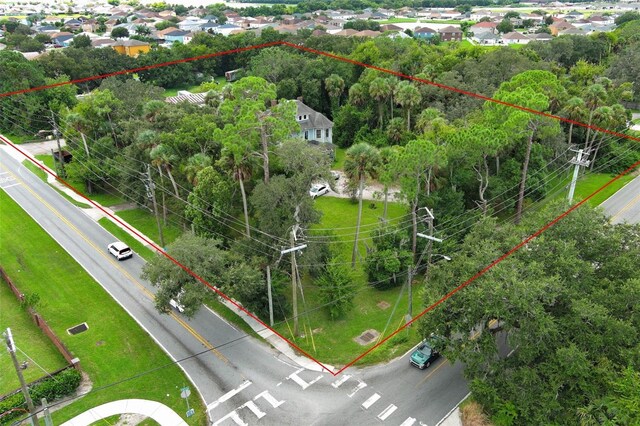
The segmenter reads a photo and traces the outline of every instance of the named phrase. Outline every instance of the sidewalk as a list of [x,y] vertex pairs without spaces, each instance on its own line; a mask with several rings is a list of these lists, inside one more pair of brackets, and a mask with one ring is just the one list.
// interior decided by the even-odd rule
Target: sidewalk
[[162,426],[187,426],[187,423],[175,412],[167,406],[158,402],[154,401],[138,399],[125,399],[111,402],[92,408],[64,423],[60,426],[88,426],[108,417],[121,414],[133,413],[142,415],[151,418]]
[[[221,298],[221,302],[232,310],[250,326],[259,335],[267,342],[286,357],[299,366],[312,371],[326,371],[320,365],[305,356],[297,355],[292,347],[285,341],[273,332],[238,308],[238,307],[229,301]],[[107,218],[145,246],[152,248],[145,240],[134,233],[112,218],[114,214],[113,210],[102,206],[96,207],[92,205],[90,208],[86,208],[80,209],[90,217],[97,222],[101,218]],[[39,164],[52,173],[47,173],[48,183],[77,201],[87,204],[87,200],[54,178],[55,172],[46,167],[42,162],[38,161]],[[43,143],[33,144],[25,144],[18,146],[30,155],[36,155],[36,153],[47,152],[49,145],[53,144],[57,148],[56,141],[48,141]],[[7,152],[18,161],[22,162],[26,158],[10,146],[1,146]],[[137,232],[149,241],[153,240],[138,231]],[[326,367],[333,370],[332,366],[327,365]]]

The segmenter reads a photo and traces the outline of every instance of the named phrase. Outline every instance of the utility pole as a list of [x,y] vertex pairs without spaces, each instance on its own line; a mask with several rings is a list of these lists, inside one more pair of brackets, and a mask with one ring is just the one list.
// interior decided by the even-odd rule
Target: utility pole
[[305,244],[299,246],[295,246],[296,239],[296,235],[298,228],[297,224],[293,226],[290,236],[290,241],[291,247],[280,252],[281,256],[287,253],[291,253],[291,267],[292,289],[292,302],[293,306],[294,328],[294,336],[298,336],[298,317],[297,294],[297,267],[295,255],[297,251],[302,250],[308,246]]
[[[293,316],[294,318],[294,336],[298,336],[299,329],[298,328],[298,317],[297,294],[297,284],[296,261],[295,252],[293,249],[291,252],[291,267],[292,289]],[[295,232],[297,227],[294,227],[291,232],[290,240],[291,248],[292,250],[295,246]]]
[[41,402],[43,408],[43,412],[44,416],[45,426],[54,426],[50,412],[48,407],[48,403],[46,399],[47,398],[43,398],[42,397]]
[[60,166],[60,175],[62,178],[66,178],[66,173],[64,167],[64,159],[61,147],[60,140],[60,136],[59,138],[60,133],[56,123],[54,114],[52,110],[50,110],[51,114],[51,121],[53,128],[54,136],[56,137],[58,150],[58,159]]
[[154,215],[155,216],[159,234],[160,244],[163,250],[165,246],[163,232],[158,213],[157,204],[155,194],[155,185],[152,180],[151,175],[151,168],[149,164],[147,164],[146,182],[147,194],[151,199],[153,207]]
[[583,154],[588,157],[589,152],[584,153],[583,149],[577,150],[577,156],[572,158],[570,161],[570,163],[575,165],[575,167],[572,179],[570,186],[568,197],[568,204],[571,205],[573,201],[573,198],[580,167],[586,167],[590,165],[590,160],[583,160]]
[[270,325],[272,328],[274,324],[273,305],[272,297],[271,280],[270,267],[268,264],[266,268],[267,278],[267,285],[268,295],[269,311]]
[[[86,138],[83,132],[80,132],[84,147],[87,157],[87,159],[90,159],[90,152],[87,145]],[[87,190],[90,195],[93,193],[91,179],[87,179]]]
[[12,335],[10,328],[7,328],[4,334],[8,351],[9,351],[11,357],[17,374],[20,382],[23,394],[27,403],[27,406],[31,415],[30,416],[30,421],[32,426],[40,426],[36,415],[36,411],[25,381],[21,371],[20,366],[15,353],[15,347]]
[[[424,207],[422,209],[426,211],[429,228],[429,235],[421,233],[416,233],[417,238],[418,237],[424,238],[429,240],[425,249],[427,256],[427,272],[428,270],[431,259],[432,241],[440,242],[444,241],[433,236],[434,230],[433,223],[434,217],[431,211],[428,208]],[[408,312],[405,319],[407,323],[412,319],[412,287],[411,283],[413,275],[415,275],[420,262],[425,252],[424,251],[413,268],[410,265],[408,272]]]

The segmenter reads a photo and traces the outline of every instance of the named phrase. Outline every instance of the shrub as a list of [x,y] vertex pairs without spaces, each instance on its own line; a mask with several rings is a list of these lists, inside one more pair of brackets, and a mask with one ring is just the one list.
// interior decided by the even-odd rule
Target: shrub
[[[33,401],[37,404],[43,397],[50,401],[72,394],[77,388],[81,381],[81,374],[78,370],[69,368],[55,375],[33,385],[30,389],[30,394]],[[26,409],[26,402],[23,394],[20,392],[0,401],[0,414],[4,414],[11,410],[18,408]],[[0,416],[0,424],[8,424],[14,419],[25,415],[24,411],[19,410]]]

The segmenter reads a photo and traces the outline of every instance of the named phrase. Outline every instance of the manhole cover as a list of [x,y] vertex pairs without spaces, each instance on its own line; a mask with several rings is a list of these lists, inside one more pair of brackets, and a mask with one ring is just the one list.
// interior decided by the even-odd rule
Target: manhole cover
[[379,337],[379,333],[377,330],[373,329],[369,329],[364,332],[359,336],[354,339],[358,344],[362,345],[366,345],[372,342]]
[[88,330],[88,326],[86,323],[82,323],[80,324],[75,326],[68,329],[67,330],[68,333],[72,335],[75,335],[83,332],[87,330]]
[[377,303],[377,305],[381,310],[385,310],[390,307],[390,303],[389,303],[385,301],[380,301],[382,302]]

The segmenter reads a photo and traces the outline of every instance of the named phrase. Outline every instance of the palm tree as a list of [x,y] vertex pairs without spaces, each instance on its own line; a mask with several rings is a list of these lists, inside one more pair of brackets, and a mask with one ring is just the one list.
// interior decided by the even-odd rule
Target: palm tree
[[188,159],[186,164],[183,169],[188,181],[195,187],[197,184],[197,175],[199,171],[211,165],[212,161],[211,157],[205,154],[201,153],[196,153]]
[[358,200],[359,202],[355,236],[352,257],[352,268],[354,268],[357,254],[358,254],[358,241],[361,221],[362,209],[362,199],[366,177],[374,178],[377,176],[380,157],[378,150],[367,143],[360,143],[353,146],[347,150],[344,166],[345,173],[350,182],[358,182]]
[[363,105],[366,99],[366,95],[364,86],[360,83],[354,83],[349,90],[349,99],[352,104],[358,106]]
[[174,178],[171,171],[172,169],[172,163],[174,163],[178,160],[178,156],[174,153],[173,149],[168,146],[163,144],[159,144],[152,149],[149,155],[151,159],[152,165],[165,170],[172,184],[176,198],[181,198]]
[[378,122],[380,130],[383,128],[383,103],[386,99],[391,93],[391,87],[389,84],[387,79],[380,77],[376,77],[371,83],[369,87],[369,92],[370,96],[374,98],[378,103],[378,107],[379,117]]
[[344,92],[345,84],[344,80],[338,74],[332,74],[325,79],[325,87],[329,96],[331,99],[331,103],[337,107],[339,107],[342,94]]
[[403,80],[398,86],[396,98],[396,102],[402,107],[406,110],[407,118],[407,130],[410,131],[410,119],[411,109],[415,107],[419,104],[421,100],[421,96],[419,90],[408,82]]
[[395,167],[396,159],[398,152],[397,146],[388,146],[380,149],[381,165],[379,175],[379,181],[383,184],[384,200],[383,216],[382,217],[385,222],[387,217],[388,199],[389,185],[395,181],[397,177],[397,172]]
[[587,152],[590,147],[589,144],[592,123],[594,111],[603,103],[607,96],[607,93],[603,85],[599,84],[593,84],[587,88],[584,98],[587,107],[589,111],[588,125],[587,134],[585,142]]
[[240,140],[235,142],[232,140],[225,140],[223,144],[222,155],[222,160],[230,169],[233,179],[239,183],[242,198],[245,223],[246,237],[251,238],[250,231],[248,212],[246,190],[245,192],[244,182],[251,178],[252,172],[256,162],[256,156],[253,154],[250,143],[244,143]]
[[584,100],[578,97],[572,97],[567,103],[561,112],[562,116],[572,121],[569,127],[569,131],[568,144],[571,145],[572,141],[573,121],[579,121],[583,118],[586,107]]
[[[608,106],[603,106],[596,109],[593,115],[596,122],[600,128],[606,129],[617,125],[620,120],[619,115],[617,115],[616,111],[621,111]],[[600,138],[591,158],[591,162],[590,169],[593,170],[596,158],[601,145],[608,133],[600,132]],[[594,136],[590,145],[592,147],[598,133],[594,132]],[[623,114],[623,119],[626,123],[626,118]],[[621,105],[620,107],[624,109]]]
[[437,108],[430,107],[423,110],[419,115],[416,121],[416,128],[422,132],[422,133],[426,133],[434,129],[434,120],[441,118],[445,115]]

